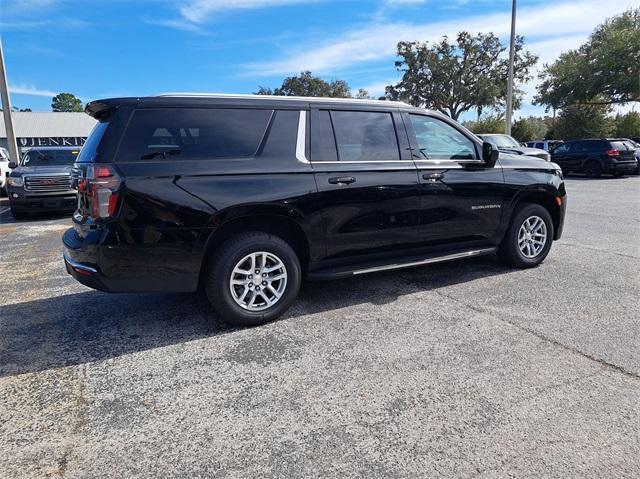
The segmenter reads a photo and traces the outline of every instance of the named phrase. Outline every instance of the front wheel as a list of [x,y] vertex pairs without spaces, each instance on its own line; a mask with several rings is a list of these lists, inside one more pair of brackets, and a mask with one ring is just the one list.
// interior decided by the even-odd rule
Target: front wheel
[[236,236],[228,240],[215,251],[209,260],[204,280],[204,288],[210,302],[226,322],[238,326],[256,326],[276,319],[286,311],[297,297],[302,277],[299,259],[292,247],[279,237],[264,232],[248,232]]
[[545,259],[549,252],[554,234],[554,226],[549,212],[539,204],[523,204],[516,212],[499,248],[498,254],[506,263],[519,268],[529,268],[537,266]]

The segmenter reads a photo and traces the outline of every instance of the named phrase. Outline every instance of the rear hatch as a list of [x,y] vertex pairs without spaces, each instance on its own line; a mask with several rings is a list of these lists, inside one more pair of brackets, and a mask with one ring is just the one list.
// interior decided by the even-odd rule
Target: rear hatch
[[[635,150],[629,141],[619,140],[614,140],[610,141],[610,145],[611,149],[607,152],[609,156],[615,158],[619,162],[635,162]],[[617,154],[615,153],[617,150]]]

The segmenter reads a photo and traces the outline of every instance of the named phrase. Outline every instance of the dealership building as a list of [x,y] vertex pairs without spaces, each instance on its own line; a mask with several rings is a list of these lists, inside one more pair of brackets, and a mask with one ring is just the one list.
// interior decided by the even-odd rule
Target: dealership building
[[[19,152],[30,148],[39,147],[64,146],[82,146],[97,121],[83,112],[11,112]],[[7,148],[6,132],[3,115],[0,115],[0,147]]]

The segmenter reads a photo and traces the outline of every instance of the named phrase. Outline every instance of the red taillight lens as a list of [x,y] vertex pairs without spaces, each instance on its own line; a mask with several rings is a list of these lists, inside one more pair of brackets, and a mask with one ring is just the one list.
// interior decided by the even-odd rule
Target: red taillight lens
[[93,219],[106,219],[115,216],[118,205],[119,191],[121,184],[121,179],[114,169],[108,165],[93,165],[88,168],[86,182],[81,188],[79,185],[79,192],[86,188],[90,201],[90,214]]
[[620,153],[619,150],[615,149],[609,149],[611,150],[607,150],[606,153],[609,156],[619,156]]

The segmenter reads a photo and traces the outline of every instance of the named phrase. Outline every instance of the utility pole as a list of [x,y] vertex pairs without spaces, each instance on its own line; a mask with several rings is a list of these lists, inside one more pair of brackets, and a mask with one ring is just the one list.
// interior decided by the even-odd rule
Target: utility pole
[[513,84],[514,68],[515,46],[515,31],[516,9],[516,0],[512,0],[511,31],[510,40],[509,63],[507,94],[506,110],[505,133],[511,136],[513,98]]
[[0,40],[0,92],[7,140],[10,157],[10,161],[18,162],[19,158],[16,139],[11,116],[11,107],[8,89],[7,77],[5,68],[4,57],[1,39]]

